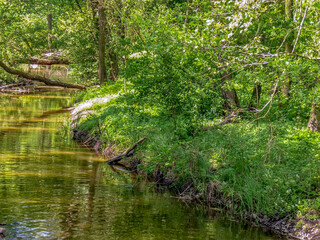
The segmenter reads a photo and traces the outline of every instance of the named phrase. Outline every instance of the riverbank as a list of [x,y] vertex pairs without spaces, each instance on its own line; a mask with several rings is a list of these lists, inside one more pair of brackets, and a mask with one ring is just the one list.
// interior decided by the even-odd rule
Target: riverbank
[[137,170],[141,175],[150,177],[158,188],[169,189],[178,197],[182,199],[198,201],[215,208],[223,208],[254,224],[266,226],[277,233],[302,239],[319,239],[320,235],[319,156],[319,145],[320,137],[319,133],[312,133],[304,127],[304,118],[299,122],[286,119],[280,116],[265,118],[256,121],[249,118],[240,119],[234,123],[221,126],[217,126],[218,121],[210,119],[202,119],[201,124],[194,129],[190,129],[183,116],[178,116],[173,120],[161,108],[154,105],[141,104],[127,86],[129,92],[125,94],[121,93],[122,85],[120,81],[113,85],[105,86],[87,91],[80,96],[81,103],[73,112],[73,121],[72,126],[75,138],[80,142],[89,144],[109,158],[122,152],[143,137],[148,138],[137,150],[133,157],[127,161],[142,162],[137,165]]
[[111,168],[104,164],[104,158],[76,144],[64,130],[64,124],[70,116],[66,109],[74,102],[74,93],[66,92],[66,88],[46,91],[38,91],[25,94],[0,94],[0,137],[1,141],[0,148],[0,198],[6,200],[1,202],[0,228],[6,229],[5,239],[132,239],[232,239],[238,238],[252,240],[279,240],[260,230],[228,219],[220,212],[208,215],[202,208],[196,208],[182,203],[171,197],[169,193],[159,193],[151,191],[143,183],[139,184],[131,175],[119,174],[119,167]]

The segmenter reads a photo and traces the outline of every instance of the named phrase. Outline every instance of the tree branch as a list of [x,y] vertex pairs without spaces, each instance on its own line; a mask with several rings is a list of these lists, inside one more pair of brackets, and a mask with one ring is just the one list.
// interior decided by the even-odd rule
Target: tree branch
[[304,58],[310,60],[315,60],[319,61],[320,59],[320,58],[315,58],[307,56],[299,55],[300,54],[295,54],[293,55],[299,57]]
[[0,60],[0,67],[4,69],[7,72],[14,75],[20,76],[27,79],[36,81],[44,83],[47,85],[52,86],[59,86],[69,88],[74,88],[82,90],[86,89],[86,87],[81,85],[76,84],[66,83],[54,80],[52,80],[48,78],[37,75],[33,75],[22,71],[16,70],[7,66],[5,63]]
[[124,158],[131,157],[133,154],[135,149],[138,145],[139,144],[146,140],[145,136],[144,138],[142,138],[138,141],[130,148],[124,152],[112,158],[105,162],[108,163],[106,164],[112,165],[120,161]]
[[302,26],[305,20],[307,14],[308,8],[309,7],[306,7],[303,18],[300,24],[296,39],[292,50],[291,54],[293,54],[298,41],[299,37],[301,33]]
[[281,49],[287,38],[290,33],[290,31],[288,31],[282,42],[280,46],[277,50],[277,52]]

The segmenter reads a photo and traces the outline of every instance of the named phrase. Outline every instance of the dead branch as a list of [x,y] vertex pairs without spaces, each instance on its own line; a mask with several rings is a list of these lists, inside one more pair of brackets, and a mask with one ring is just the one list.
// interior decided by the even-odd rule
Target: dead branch
[[47,65],[57,65],[61,64],[68,65],[69,63],[69,61],[68,60],[58,59],[42,59],[32,58],[30,59],[29,59],[28,63],[30,64]]
[[293,47],[291,54],[293,54],[298,41],[299,37],[301,33],[302,26],[305,20],[307,14],[308,8],[309,7],[306,7],[303,18],[300,24],[298,33]]
[[16,84],[10,84],[0,87],[0,91],[4,90],[4,89],[16,87],[20,86],[26,83],[18,83]]
[[261,112],[269,105],[270,105],[267,111],[264,116],[258,118],[253,121],[253,122],[266,117],[270,111],[271,109],[273,100],[277,92],[279,80],[278,80],[275,85],[274,88],[273,92],[270,99],[261,110],[257,109],[256,112]]
[[304,58],[309,60],[313,60],[320,61],[320,57],[316,58],[315,58],[308,56],[307,56],[296,54],[293,55],[299,57]]
[[[270,63],[266,61],[262,62],[263,63],[256,62],[248,64],[246,64],[242,66],[238,69],[231,72],[223,76],[220,80],[224,80],[222,79],[226,78],[230,76],[234,73],[239,71],[247,67],[255,66],[260,65],[266,65]],[[225,67],[224,65],[223,67]]]
[[106,164],[113,165],[125,158],[127,158],[133,156],[134,151],[139,144],[146,140],[145,136],[144,138],[142,138],[138,141],[130,148],[124,152],[112,158],[105,162],[108,163]]
[[244,109],[242,108],[237,109],[233,111],[220,123],[213,126],[201,128],[206,131],[218,126],[222,126],[231,122],[231,120],[237,117],[239,113],[259,113],[263,111],[269,106],[268,110],[267,111],[264,116],[258,118],[253,121],[251,122],[253,122],[266,117],[270,110],[272,105],[273,100],[277,92],[279,80],[275,84],[273,92],[269,100],[261,109],[251,108]]
[[282,42],[280,46],[277,50],[277,52],[281,49],[286,40],[290,33],[290,31],[288,31]]
[[207,131],[212,129],[218,126],[222,126],[227,124],[231,122],[231,120],[237,117],[239,112],[243,112],[243,109],[238,109],[233,111],[232,111],[223,121],[218,124],[211,126],[207,127],[203,127],[202,130]]
[[41,76],[37,75],[33,75],[22,71],[16,70],[12,68],[7,66],[5,63],[0,60],[0,67],[1,67],[7,72],[14,75],[20,76],[27,79],[36,81],[44,83],[47,85],[52,86],[59,86],[67,88],[74,88],[82,90],[86,89],[86,87],[81,85],[68,83],[63,82],[54,80]]
[[228,123],[234,118],[238,116],[238,114],[241,110],[242,109],[238,109],[236,110],[231,112],[225,119],[225,120],[218,124],[218,126],[222,126]]

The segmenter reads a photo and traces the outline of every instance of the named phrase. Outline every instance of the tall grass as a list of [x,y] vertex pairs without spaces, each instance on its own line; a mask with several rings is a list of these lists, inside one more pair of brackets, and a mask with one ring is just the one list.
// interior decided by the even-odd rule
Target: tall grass
[[[174,132],[172,120],[159,108],[145,104],[137,103],[132,93],[121,95],[107,103],[93,106],[95,113],[82,120],[80,128],[96,134],[99,132],[98,125],[105,130],[100,137],[106,144],[112,145],[120,151],[126,148],[143,136],[149,138],[139,149],[138,153],[143,162],[140,167],[146,174],[152,174],[157,167],[174,180],[175,187],[179,188],[187,182],[193,182],[195,187],[200,193],[204,192],[208,184],[214,182],[219,185],[224,197],[232,200],[235,209],[239,211],[248,211],[266,214],[270,216],[277,215],[281,216],[297,212],[302,203],[308,200],[309,206],[319,201],[320,193],[320,134],[310,132],[300,123],[290,120],[281,118],[270,120],[266,119],[260,120],[258,124],[243,120],[239,123],[230,124],[207,131],[198,130],[191,137],[183,127]],[[81,98],[86,99],[99,96],[104,92],[112,93],[115,89],[120,90],[113,85],[112,89],[92,90]],[[178,126],[185,126],[183,117],[177,117]],[[207,124],[205,118],[203,124]]]

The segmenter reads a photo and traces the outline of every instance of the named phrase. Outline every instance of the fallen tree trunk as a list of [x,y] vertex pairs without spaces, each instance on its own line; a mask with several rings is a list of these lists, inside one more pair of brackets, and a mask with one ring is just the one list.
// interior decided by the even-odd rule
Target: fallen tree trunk
[[1,67],[7,72],[11,74],[19,76],[27,79],[36,81],[44,83],[47,85],[52,86],[59,86],[67,88],[74,88],[82,90],[86,89],[86,87],[81,85],[68,83],[63,82],[54,80],[41,76],[37,75],[33,75],[22,71],[16,70],[12,68],[7,66],[4,62],[0,61],[0,67]]
[[56,59],[42,59],[32,58],[30,59],[29,59],[28,63],[30,64],[47,65],[56,65],[60,64],[67,65],[69,64],[69,61],[68,60]]
[[127,158],[133,156],[133,154],[135,149],[138,145],[140,143],[146,140],[145,136],[144,138],[142,138],[138,141],[130,148],[126,151],[114,157],[107,161],[105,162],[110,165],[111,165],[115,164],[125,158]]

